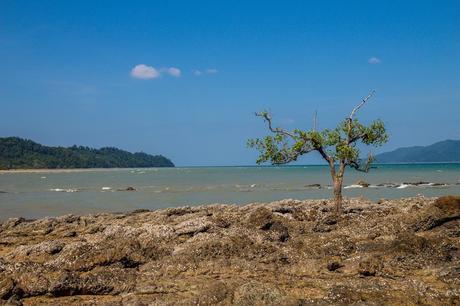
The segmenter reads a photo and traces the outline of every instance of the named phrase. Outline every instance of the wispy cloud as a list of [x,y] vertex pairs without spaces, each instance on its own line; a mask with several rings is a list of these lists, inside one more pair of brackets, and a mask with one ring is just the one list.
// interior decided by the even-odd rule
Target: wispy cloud
[[217,74],[218,72],[218,70],[214,68],[209,68],[202,70],[198,70],[198,69],[193,71],[193,74],[196,76],[208,75]]
[[152,66],[144,65],[146,64],[139,64],[133,67],[131,71],[131,75],[133,78],[142,79],[154,79],[159,78],[162,74],[166,74],[175,77],[180,77],[181,75],[181,71],[179,68],[173,67],[169,67],[161,68],[157,69]]
[[382,61],[378,58],[376,57],[372,57],[368,59],[368,63],[371,64],[380,64],[381,62]]
[[[167,75],[178,78],[182,76],[182,70],[176,67],[169,67],[157,68],[144,64],[139,64],[134,66],[131,70],[131,76],[134,78],[147,80],[148,79],[155,79],[160,77],[163,75]],[[197,69],[192,71],[193,75],[197,76],[208,75],[213,75],[218,73],[218,70],[215,68],[208,68],[204,69]]]
[[131,71],[131,75],[133,78],[142,79],[154,79],[159,77],[160,76],[160,72],[152,66],[148,66],[144,64],[137,64]]
[[214,68],[209,68],[207,69],[206,70],[206,74],[214,74],[218,73],[218,70]]
[[166,73],[167,73],[172,76],[176,77],[180,77],[181,75],[181,70],[175,67],[171,67],[166,69]]

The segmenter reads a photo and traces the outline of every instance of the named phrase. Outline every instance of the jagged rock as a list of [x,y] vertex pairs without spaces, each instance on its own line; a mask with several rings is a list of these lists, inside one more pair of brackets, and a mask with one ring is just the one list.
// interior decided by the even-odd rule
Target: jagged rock
[[343,267],[344,266],[340,263],[336,261],[334,261],[327,264],[327,269],[330,271],[334,271],[339,269]]
[[382,270],[383,266],[382,261],[380,257],[368,257],[370,258],[363,259],[359,264],[359,266],[358,273],[363,276],[374,276],[380,272]]
[[241,285],[235,292],[233,301],[235,305],[271,305],[276,306],[285,304],[285,299],[279,289],[272,285],[264,284],[254,281]]
[[77,235],[76,231],[70,231],[66,232],[63,236],[64,237],[75,237]]
[[284,214],[290,214],[294,213],[294,209],[290,207],[275,207],[277,208],[273,208],[272,211],[277,213]]
[[12,294],[13,288],[14,288],[14,284],[13,280],[9,277],[7,277],[4,275],[0,274],[0,300],[4,300],[9,299]]
[[175,233],[178,235],[193,235],[198,233],[207,231],[212,225],[213,223],[206,217],[200,217],[202,218],[193,219],[185,221],[181,223],[174,227]]
[[233,205],[215,205],[113,214],[106,213],[83,216],[67,216],[30,221],[18,218],[5,222],[0,230],[0,305],[10,303],[66,305],[85,304],[145,305],[152,304],[164,305],[231,304],[250,305],[359,304],[370,302],[377,304],[407,304],[411,303],[453,305],[460,303],[458,268],[460,257],[460,237],[458,213],[458,197],[440,198],[415,197],[403,199],[387,200],[378,205],[362,198],[344,199],[344,213],[339,217],[335,216],[333,200],[287,200],[241,206]]
[[186,207],[173,208],[169,208],[165,209],[164,213],[168,216],[183,216],[181,215],[189,214],[193,212],[191,208],[191,207],[186,206]]
[[7,220],[7,221],[2,224],[2,228],[5,229],[12,228],[26,221],[25,218],[21,217],[17,217],[19,218],[11,218]]
[[419,215],[415,216],[415,221],[411,228],[417,231],[424,231],[433,229],[446,223],[451,221],[460,220],[460,196],[447,196],[445,197],[441,197],[433,203],[422,210]]
[[259,228],[261,228],[272,222],[273,222],[273,213],[268,209],[264,207],[261,207],[257,208],[248,215],[246,219],[246,224]]

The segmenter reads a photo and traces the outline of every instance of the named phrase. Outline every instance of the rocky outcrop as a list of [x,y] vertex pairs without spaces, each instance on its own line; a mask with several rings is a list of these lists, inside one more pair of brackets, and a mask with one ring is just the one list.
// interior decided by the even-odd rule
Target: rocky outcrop
[[11,219],[0,225],[0,304],[21,305],[72,305],[76,304],[127,305],[238,305],[409,304],[452,305],[460,303],[460,197],[416,198],[382,201],[378,204],[364,199],[347,199],[343,215],[338,219],[333,213],[333,202],[326,200],[311,200],[307,201],[287,200],[264,204],[250,204],[245,206],[225,205],[173,208],[155,211],[141,210],[126,213],[77,216],[71,215],[37,220]]

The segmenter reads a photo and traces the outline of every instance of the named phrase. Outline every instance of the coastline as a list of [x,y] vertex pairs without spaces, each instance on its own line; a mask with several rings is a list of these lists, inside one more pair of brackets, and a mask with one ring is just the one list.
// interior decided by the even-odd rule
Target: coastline
[[139,167],[137,168],[72,168],[66,169],[62,168],[58,169],[49,169],[45,168],[41,169],[16,169],[0,170],[0,174],[15,173],[67,173],[90,172],[113,171],[125,170],[144,169],[151,169],[156,167],[149,167],[145,168]]
[[9,219],[0,226],[0,280],[0,301],[21,302],[28,304],[59,305],[88,303],[175,304],[232,304],[297,305],[302,303],[351,304],[369,300],[379,304],[405,304],[422,302],[426,304],[455,304],[460,302],[460,291],[458,287],[458,265],[460,261],[460,237],[457,232],[460,225],[460,197],[438,199],[421,196],[374,202],[361,198],[348,198],[341,218],[336,218],[333,213],[333,203],[329,200],[285,200],[266,203],[255,203],[242,206],[221,204],[149,210],[138,210],[125,213],[105,213],[77,216],[71,215],[33,220],[18,218]]

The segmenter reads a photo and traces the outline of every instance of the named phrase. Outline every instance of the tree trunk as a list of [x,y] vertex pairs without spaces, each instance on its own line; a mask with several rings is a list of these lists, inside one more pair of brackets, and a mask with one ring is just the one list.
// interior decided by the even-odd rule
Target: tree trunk
[[340,177],[333,177],[334,197],[336,208],[335,208],[337,216],[338,215],[340,215],[342,211],[342,185],[343,179]]

